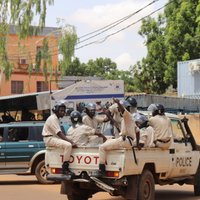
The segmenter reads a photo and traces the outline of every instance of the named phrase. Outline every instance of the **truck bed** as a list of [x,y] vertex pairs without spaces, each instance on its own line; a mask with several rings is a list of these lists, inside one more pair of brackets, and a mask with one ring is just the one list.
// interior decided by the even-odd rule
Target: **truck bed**
[[[162,150],[158,148],[144,148],[140,150],[135,149],[136,162],[133,155],[133,149],[125,149],[113,150],[108,152],[107,157],[106,172],[118,172],[118,178],[128,175],[137,174],[141,174],[145,164],[150,163],[148,164],[155,163],[157,173],[162,173],[167,172],[170,166],[171,157],[168,150]],[[98,169],[99,157],[98,152],[98,148],[86,147],[77,148],[73,149],[70,160],[70,164],[69,169],[76,174],[74,175],[80,175],[83,171],[88,173],[89,176],[96,172]],[[48,148],[45,161],[47,166],[47,170],[52,174],[52,167],[57,169],[61,168],[63,160],[63,154],[61,149]],[[159,162],[159,165],[156,164]]]

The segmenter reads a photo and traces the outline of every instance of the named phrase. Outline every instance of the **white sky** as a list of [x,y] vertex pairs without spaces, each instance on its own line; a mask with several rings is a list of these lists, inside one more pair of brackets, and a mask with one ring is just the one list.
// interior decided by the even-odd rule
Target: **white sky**
[[[86,34],[94,31],[118,20],[126,16],[135,12],[153,1],[154,0],[72,0],[74,1],[66,0],[54,0],[54,5],[47,8],[46,26],[57,27],[57,18],[64,19],[65,23],[75,26],[78,37],[80,37]],[[141,23],[138,23],[119,33],[110,37],[102,43],[98,43],[101,41],[108,35],[133,23],[161,7],[164,6],[167,0],[158,0],[158,1],[119,25],[99,35],[84,42],[80,43],[77,47],[84,46],[84,47],[76,50],[74,55],[79,58],[81,62],[88,62],[89,59],[95,59],[101,57],[106,58],[106,57],[117,63],[118,69],[123,70],[128,70],[131,65],[133,65],[140,60],[146,55],[146,48],[144,45],[144,40],[138,33]],[[85,46],[84,45],[98,40],[95,44]],[[160,11],[152,15],[152,17],[156,17]],[[82,40],[87,38],[83,38],[79,40]]]

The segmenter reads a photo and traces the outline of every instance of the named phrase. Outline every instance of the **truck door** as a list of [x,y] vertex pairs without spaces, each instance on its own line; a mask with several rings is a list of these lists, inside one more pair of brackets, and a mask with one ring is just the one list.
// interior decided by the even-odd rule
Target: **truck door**
[[36,141],[29,140],[29,139],[31,132],[30,133],[31,129],[33,131],[34,130],[33,127],[23,126],[19,127],[15,126],[17,127],[9,127],[8,130],[8,140],[6,143],[6,168],[18,168],[20,172],[20,169],[27,169],[29,168],[29,164],[32,157],[38,150],[38,145]]
[[6,168],[5,167],[5,148],[4,133],[4,128],[0,128],[0,169]]
[[187,137],[186,138],[186,133],[184,128],[182,125],[181,121],[178,119],[171,119],[173,132],[174,142],[174,152],[170,155],[172,155],[172,165],[170,177],[176,177],[185,175],[189,175],[194,173],[193,171],[194,167],[193,167],[195,162],[196,163],[198,159],[195,160],[194,150],[193,152],[192,147],[192,146]]

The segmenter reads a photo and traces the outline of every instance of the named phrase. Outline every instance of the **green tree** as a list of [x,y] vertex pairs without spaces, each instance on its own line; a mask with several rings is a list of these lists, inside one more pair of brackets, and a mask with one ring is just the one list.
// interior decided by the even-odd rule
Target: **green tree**
[[77,58],[75,58],[71,63],[67,69],[65,73],[68,76],[92,76],[101,77],[107,80],[124,80],[125,86],[125,91],[127,91],[128,92],[133,90],[133,82],[132,75],[130,71],[122,71],[117,69],[117,66],[115,62],[114,62],[109,58],[98,58],[95,60],[89,60],[88,63],[81,63],[79,59]]
[[166,7],[165,11],[166,25],[165,33],[166,55],[166,60],[168,67],[165,73],[165,80],[169,85],[173,85],[173,87],[177,88],[177,62],[186,60],[191,59],[195,59],[200,57],[200,1],[194,0],[188,0],[182,1],[174,0]]
[[65,72],[65,75],[70,76],[85,76],[85,64],[82,64],[79,59],[80,58],[75,58],[69,65]]
[[110,74],[112,74],[116,69],[117,71],[117,67],[116,63],[112,62],[110,58],[98,58],[95,60],[89,60],[86,66],[85,70],[87,75],[89,76],[93,76],[102,77],[106,79],[108,78]]
[[[2,74],[3,72],[8,80],[12,72],[12,64],[9,60],[7,53],[7,37],[9,33],[9,29],[11,24],[16,26],[19,37],[19,39],[24,39],[31,36],[36,35],[44,28],[47,9],[47,5],[52,5],[54,2],[54,0],[33,0],[29,1],[15,0],[2,0],[0,3],[0,64],[1,62],[0,69]],[[61,62],[66,64],[65,65],[61,64],[61,72],[64,72],[64,68],[68,66],[72,56],[74,52],[74,48],[77,38],[77,37],[75,32],[73,28],[73,32],[62,31],[59,44],[61,45],[59,49],[62,54],[63,52],[63,62]],[[50,51],[48,47],[48,42],[47,40],[43,42],[44,46],[43,47],[36,57],[36,63],[40,65],[42,58],[44,61],[44,67],[43,71],[45,76],[47,76],[47,72],[51,71],[51,63],[49,63],[51,56]],[[35,21],[35,16],[39,17],[38,18],[38,23],[35,27],[31,25],[34,19]],[[31,62],[28,70],[31,74],[33,66]],[[65,49],[64,46],[68,46],[68,50]],[[67,52],[69,54],[64,54]]]
[[137,63],[137,64],[132,67],[132,71],[134,75],[134,80],[135,90],[138,92],[155,93],[161,94],[166,91],[165,90],[167,86],[164,81],[163,78],[165,73],[166,67],[167,69],[165,58],[165,53],[164,32],[164,28],[162,27],[163,23],[163,17],[160,15],[157,21],[154,19],[149,17],[143,21],[141,28],[139,32],[140,35],[145,38],[145,43],[147,47],[147,51],[148,51],[146,58],[142,59],[142,61]]
[[95,60],[89,60],[88,63],[81,63],[79,59],[77,58],[75,58],[66,70],[65,73],[66,75],[83,76],[93,76],[102,77],[106,79],[110,79],[109,78],[116,70],[117,72],[117,67],[116,63],[112,62],[110,58],[98,58]]
[[187,0],[183,1],[177,0],[173,0],[168,3],[164,11],[164,15],[159,15],[158,19],[146,18],[148,19],[143,20],[141,28],[139,34],[145,38],[145,43],[148,52],[146,57],[144,58],[134,66],[132,70],[134,74],[134,85],[142,91],[150,93],[156,93],[161,94],[165,92],[167,88],[171,85],[175,88],[177,87],[177,62],[192,59],[200,58],[200,1],[192,0]]

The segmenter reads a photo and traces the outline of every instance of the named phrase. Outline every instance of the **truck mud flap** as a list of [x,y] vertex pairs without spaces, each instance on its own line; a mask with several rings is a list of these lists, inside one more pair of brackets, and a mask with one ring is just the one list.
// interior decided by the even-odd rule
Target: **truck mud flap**
[[116,191],[116,189],[108,185],[97,178],[95,177],[90,177],[92,181],[93,180],[95,183],[97,187],[98,185],[98,187],[112,195],[114,195],[114,194]]

